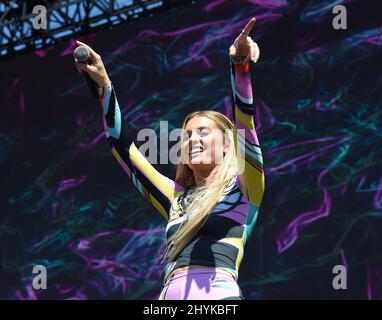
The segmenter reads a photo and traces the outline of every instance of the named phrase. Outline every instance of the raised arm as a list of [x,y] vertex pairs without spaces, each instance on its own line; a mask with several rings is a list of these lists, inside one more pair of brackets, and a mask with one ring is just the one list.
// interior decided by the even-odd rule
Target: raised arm
[[[100,93],[100,102],[103,118],[103,125],[108,143],[114,156],[132,181],[134,185],[150,202],[163,216],[167,221],[169,218],[169,210],[173,199],[181,187],[173,181],[160,173],[155,169],[138,149],[131,134],[127,129],[128,120],[121,112],[114,88],[107,74],[100,56],[87,46],[90,52],[90,58],[92,62],[90,65],[82,64],[76,61],[77,68],[89,73],[93,80],[97,82],[100,88],[103,88]],[[87,45],[77,41],[77,45]]]
[[243,129],[235,132],[234,136],[238,159],[244,166],[239,176],[239,184],[243,192],[254,206],[259,207],[261,202],[264,191],[264,182],[263,159],[259,141],[256,133],[254,116],[255,112],[253,77],[253,72],[254,66],[259,57],[260,52],[256,43],[249,37],[249,33],[255,23],[255,18],[252,18],[230,48],[229,54],[230,58],[230,70],[233,107],[233,119],[237,129]]

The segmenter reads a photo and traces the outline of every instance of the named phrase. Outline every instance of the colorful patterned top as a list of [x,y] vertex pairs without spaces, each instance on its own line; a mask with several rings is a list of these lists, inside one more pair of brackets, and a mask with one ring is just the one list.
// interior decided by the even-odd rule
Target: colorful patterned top
[[[233,115],[236,129],[244,129],[234,133],[236,149],[239,157],[243,156],[244,170],[231,181],[217,204],[208,215],[202,227],[172,262],[168,263],[165,272],[165,280],[172,270],[182,267],[193,265],[222,268],[228,271],[237,279],[239,267],[243,257],[245,245],[250,236],[256,221],[264,190],[264,177],[262,155],[255,128],[254,113],[253,73],[254,63],[250,61],[246,66],[230,63]],[[167,220],[166,234],[167,238],[174,233],[186,216],[170,219],[179,208],[180,199],[185,191],[184,187],[158,172],[139,151],[131,136],[128,132],[128,127],[123,125],[121,113],[112,83],[104,88],[100,101],[104,115],[103,120],[106,136],[113,154],[132,181],[135,186],[162,215]],[[246,136],[242,135],[240,131],[244,131]]]

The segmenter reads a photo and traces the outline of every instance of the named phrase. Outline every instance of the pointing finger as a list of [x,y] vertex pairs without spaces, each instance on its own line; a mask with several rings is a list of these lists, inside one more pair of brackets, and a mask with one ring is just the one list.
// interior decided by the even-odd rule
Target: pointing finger
[[254,16],[247,24],[244,28],[243,30],[246,34],[250,35],[249,34],[254,26],[256,21],[256,19]]

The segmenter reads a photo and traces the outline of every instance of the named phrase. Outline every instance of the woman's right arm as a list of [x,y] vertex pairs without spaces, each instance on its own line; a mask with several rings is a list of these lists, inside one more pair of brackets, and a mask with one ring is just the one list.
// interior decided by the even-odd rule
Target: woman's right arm
[[[113,85],[108,76],[100,56],[87,46],[90,52],[90,58],[92,62],[89,66],[76,61],[77,68],[89,74],[102,90],[100,94],[100,102],[103,118],[103,125],[108,142],[113,154],[132,181],[135,186],[163,216],[167,221],[169,218],[169,211],[172,201],[178,191],[182,191],[182,187],[156,170],[138,149],[135,144],[131,136],[127,132],[125,124],[129,122],[124,119],[120,109]],[[87,45],[77,41],[78,45]]]

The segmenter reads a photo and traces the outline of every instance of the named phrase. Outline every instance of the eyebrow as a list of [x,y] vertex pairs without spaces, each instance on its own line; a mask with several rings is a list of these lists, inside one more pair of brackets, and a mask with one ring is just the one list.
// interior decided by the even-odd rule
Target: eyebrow
[[[195,129],[199,130],[206,129],[210,129],[210,128],[206,126],[202,126]],[[185,132],[189,133],[193,131],[191,130],[185,130]]]

